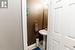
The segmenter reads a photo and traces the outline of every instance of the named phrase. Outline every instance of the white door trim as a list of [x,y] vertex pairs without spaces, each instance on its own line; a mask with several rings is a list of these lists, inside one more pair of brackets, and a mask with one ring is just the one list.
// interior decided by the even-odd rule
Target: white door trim
[[22,0],[22,16],[23,28],[23,36],[24,46],[24,50],[28,50],[27,47],[28,47],[27,44],[27,22],[26,9],[26,0]]
[[[50,31],[54,31],[53,30],[52,28],[54,28],[50,26],[52,23],[51,19],[52,21],[53,18],[51,16],[51,0],[49,0],[49,4],[48,11],[48,30],[47,41],[47,50],[51,49],[50,48],[50,44],[49,46],[50,42],[50,38],[49,40],[50,36]],[[51,23],[50,24],[50,22],[51,22]]]

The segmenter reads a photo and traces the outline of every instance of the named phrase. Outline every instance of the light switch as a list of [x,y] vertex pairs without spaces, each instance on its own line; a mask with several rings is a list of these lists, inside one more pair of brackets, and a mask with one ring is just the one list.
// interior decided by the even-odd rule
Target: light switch
[[0,0],[0,8],[8,8],[8,0]]

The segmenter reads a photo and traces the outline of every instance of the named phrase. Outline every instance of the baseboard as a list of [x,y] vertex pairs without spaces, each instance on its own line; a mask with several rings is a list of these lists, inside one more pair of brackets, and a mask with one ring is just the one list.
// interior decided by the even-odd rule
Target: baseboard
[[[35,48],[36,48],[36,43],[33,44],[29,46],[28,47],[29,50],[31,50]],[[38,42],[41,43],[42,43],[42,41]]]
[[29,50],[31,50],[35,48],[36,48],[36,43],[33,44],[29,46],[28,47]]

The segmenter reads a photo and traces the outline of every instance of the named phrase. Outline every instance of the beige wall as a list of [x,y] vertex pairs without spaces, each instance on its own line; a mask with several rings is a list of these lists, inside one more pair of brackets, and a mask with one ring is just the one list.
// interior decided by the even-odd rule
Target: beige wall
[[21,13],[21,0],[8,0],[8,8],[5,8],[1,9],[0,7],[0,50],[23,50],[22,37],[22,33],[21,20],[21,16],[22,18]]

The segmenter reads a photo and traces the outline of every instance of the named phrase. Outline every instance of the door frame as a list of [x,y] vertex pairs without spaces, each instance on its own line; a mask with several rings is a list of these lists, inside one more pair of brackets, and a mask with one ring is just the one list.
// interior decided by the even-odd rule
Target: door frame
[[23,40],[24,50],[28,50],[27,39],[27,21],[26,8],[26,0],[22,0],[21,4],[22,2],[22,20],[23,32]]
[[51,2],[53,0],[49,0],[49,4],[48,11],[48,29],[47,42],[47,50],[48,50],[52,49],[50,47],[51,42],[50,44],[51,41],[50,36],[53,31],[54,33],[54,26],[53,25],[54,23],[53,18],[55,18],[50,16],[52,16],[51,11],[52,13],[51,9],[51,5],[52,7]]
[[[24,50],[28,50],[28,46],[27,41],[28,40],[27,37],[27,21],[26,8],[26,3],[27,1],[26,0],[22,0],[22,18],[23,26],[22,24],[23,28],[23,39],[24,43],[23,41],[24,46]],[[49,32],[50,29],[50,25],[49,27],[50,23],[51,22],[49,22],[51,17],[49,17],[51,12],[49,11],[51,11],[50,7],[51,7],[50,3],[51,5],[51,0],[49,0],[49,4],[48,13],[48,30],[47,43],[47,50],[49,50],[49,44],[50,38],[49,40],[50,35],[49,37],[50,33],[50,30]]]

